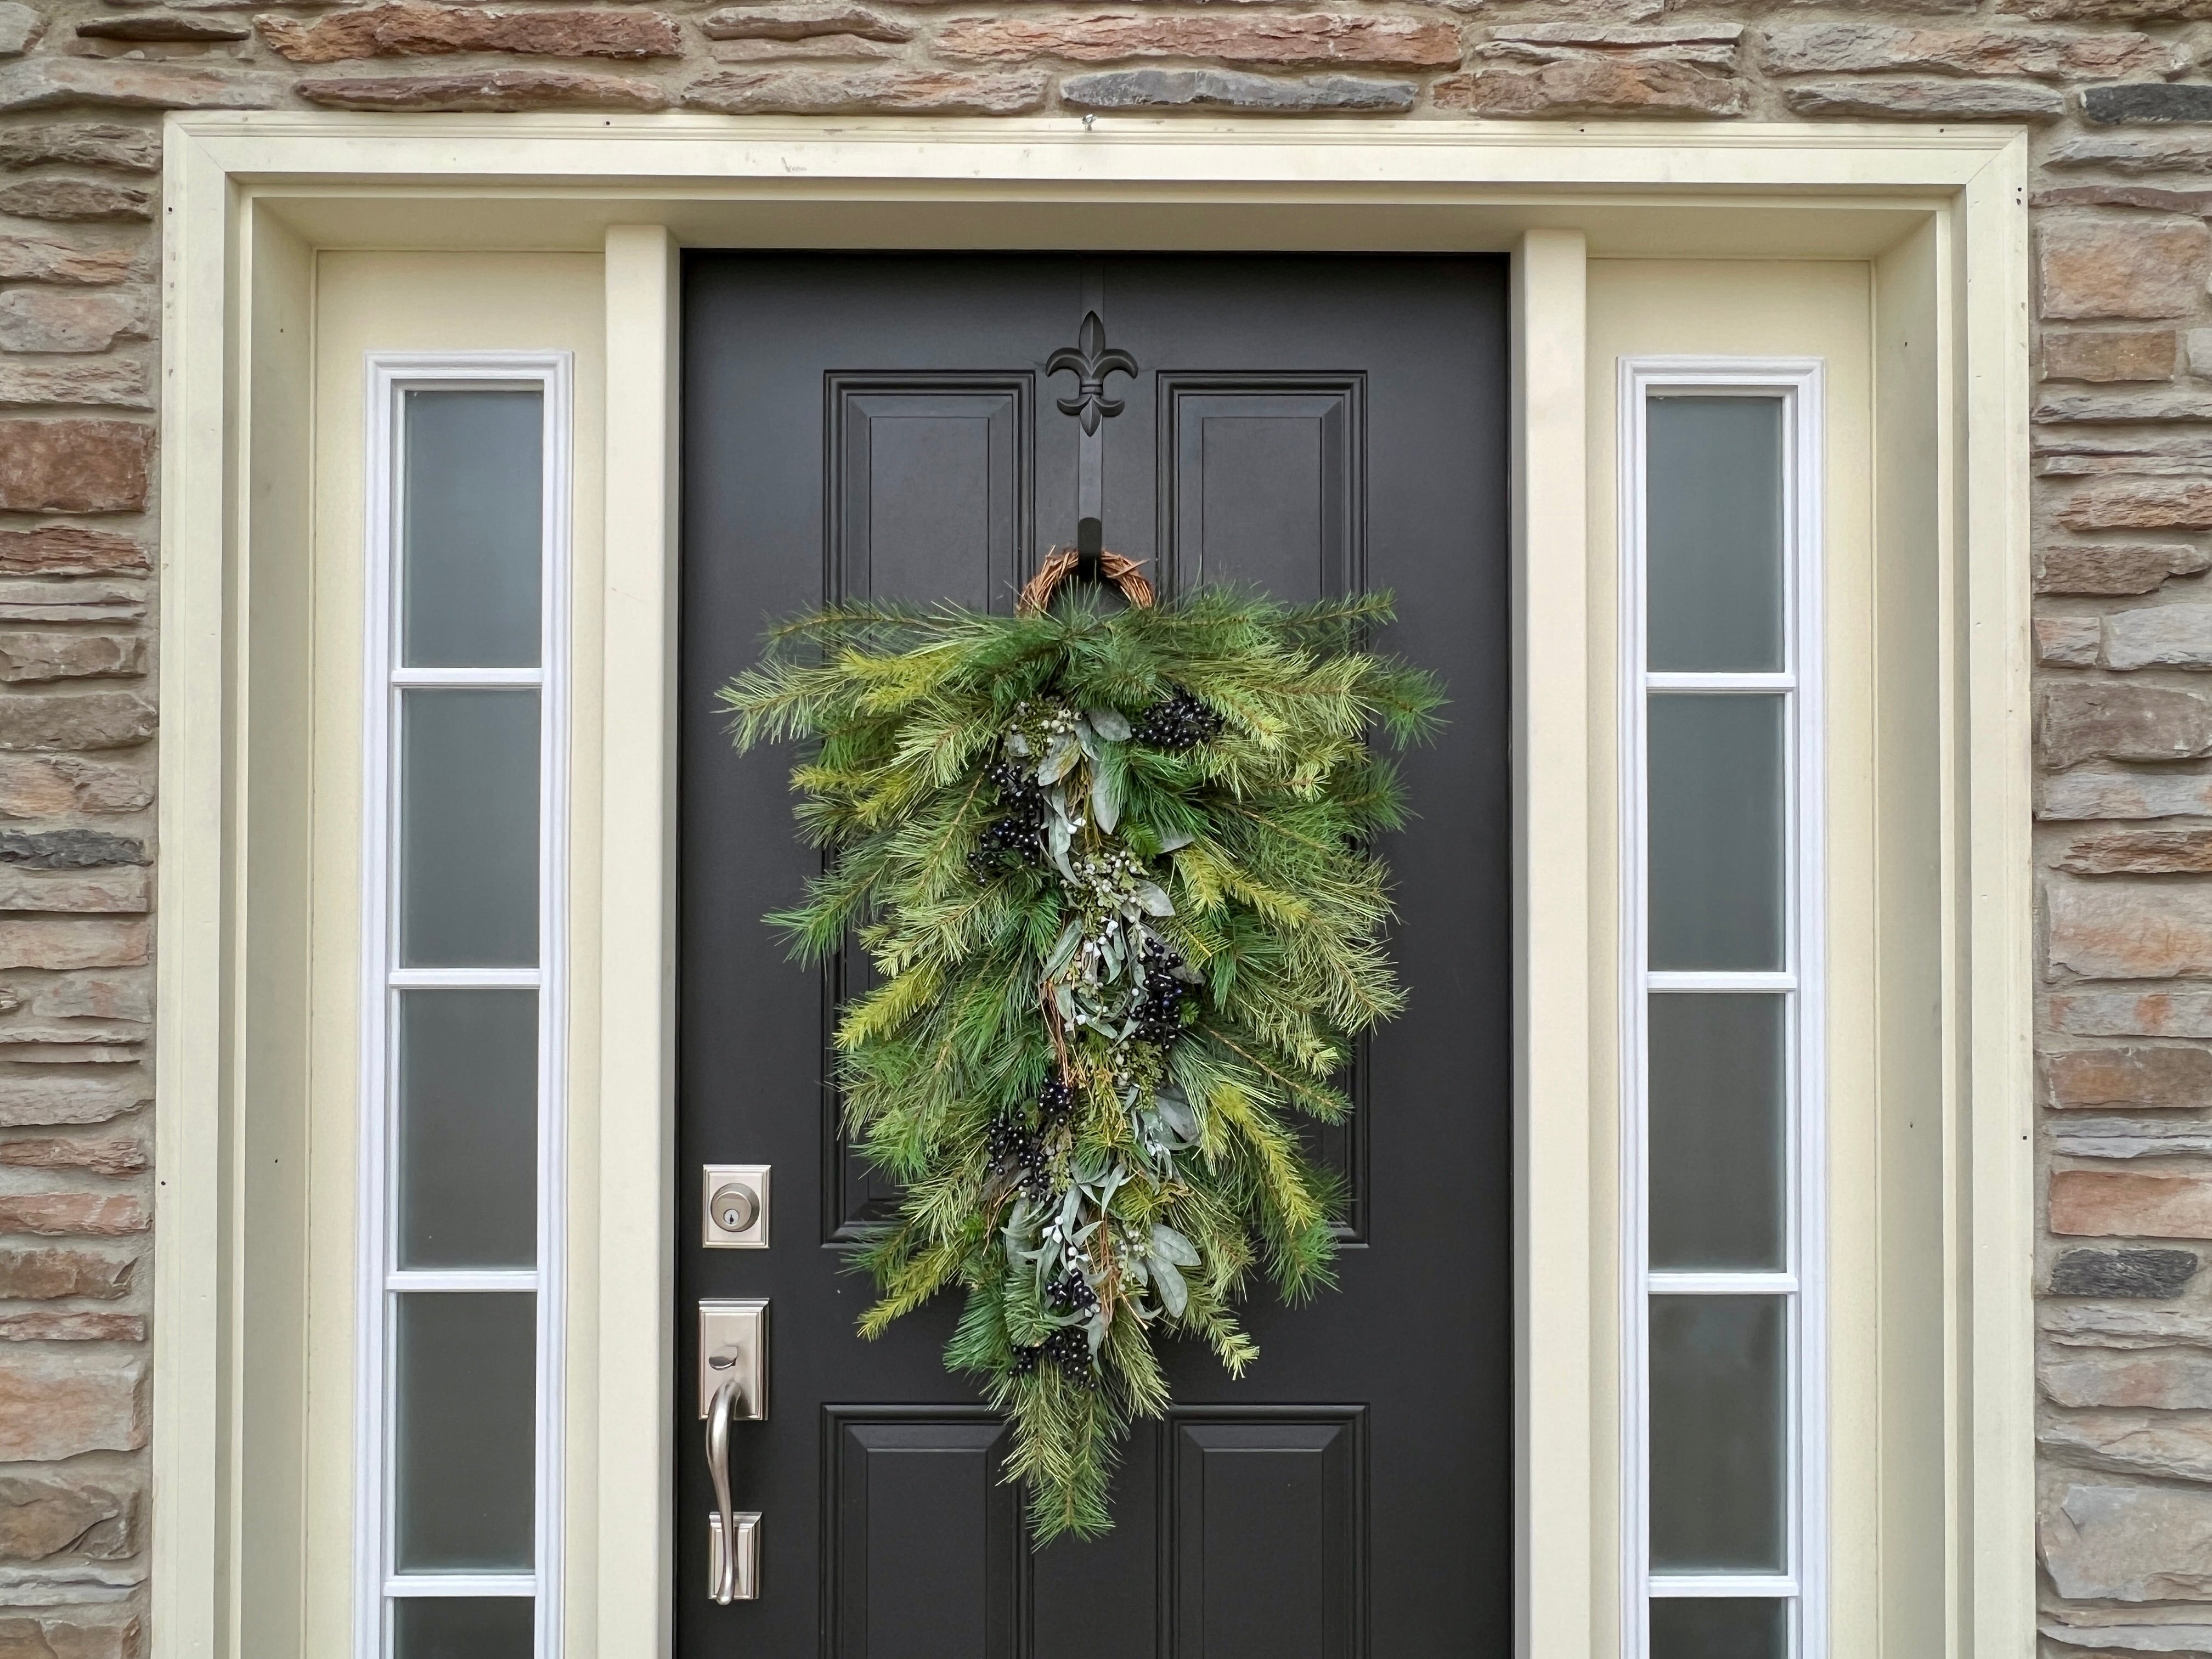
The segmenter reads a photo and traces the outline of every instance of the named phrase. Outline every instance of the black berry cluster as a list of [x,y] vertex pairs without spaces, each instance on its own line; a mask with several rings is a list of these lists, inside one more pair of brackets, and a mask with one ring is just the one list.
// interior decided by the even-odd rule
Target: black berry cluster
[[1066,1327],[1056,1331],[1042,1346],[1043,1356],[1055,1361],[1068,1373],[1087,1376],[1091,1370],[1091,1357],[1087,1336],[1080,1327]]
[[1051,1277],[1045,1287],[1045,1297],[1055,1311],[1089,1313],[1097,1308],[1099,1297],[1079,1268],[1071,1267]]
[[987,878],[1006,864],[1018,864],[1032,869],[1042,868],[1044,859],[1042,834],[1048,804],[1031,766],[1008,757],[993,764],[985,775],[996,788],[1001,815],[983,828],[969,862],[978,877]]
[[1132,727],[1134,740],[1150,746],[1171,750],[1185,750],[1219,736],[1224,724],[1223,717],[1192,696],[1188,690],[1177,686],[1171,695],[1147,708]]
[[1025,1376],[1035,1372],[1044,1352],[1043,1345],[1014,1347],[1012,1370],[1014,1376]]
[[1043,1122],[1048,1126],[1062,1121],[1072,1114],[1075,1103],[1075,1091],[1070,1085],[1057,1076],[1048,1079],[1042,1086],[1038,1098],[1039,1113]]
[[1177,975],[1185,960],[1170,948],[1148,938],[1142,951],[1146,981],[1134,1011],[1134,1035],[1141,1040],[1164,1048],[1182,1035],[1183,1010],[1194,994],[1194,988]]
[[1001,1115],[993,1121],[987,1138],[987,1154],[993,1167],[1012,1170],[1020,1192],[1034,1202],[1042,1203],[1050,1197],[1052,1190],[1046,1150],[1040,1138],[1011,1115]]

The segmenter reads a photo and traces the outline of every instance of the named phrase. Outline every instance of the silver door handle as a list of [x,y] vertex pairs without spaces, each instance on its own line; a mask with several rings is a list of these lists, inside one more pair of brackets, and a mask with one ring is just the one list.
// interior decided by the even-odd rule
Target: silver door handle
[[708,1413],[706,1449],[716,1505],[709,1518],[709,1595],[720,1605],[758,1599],[759,1514],[733,1512],[729,1455],[729,1429],[732,1411],[740,1402],[740,1379],[733,1376],[720,1382]]

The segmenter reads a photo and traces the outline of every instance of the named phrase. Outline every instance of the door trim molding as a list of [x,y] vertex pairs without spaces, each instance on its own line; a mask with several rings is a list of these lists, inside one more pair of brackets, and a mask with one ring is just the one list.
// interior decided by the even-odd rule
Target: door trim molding
[[300,1073],[287,1060],[299,1005],[282,900],[248,871],[298,835],[304,809],[258,795],[282,750],[286,690],[313,684],[309,655],[270,632],[283,616],[251,601],[288,556],[297,562],[301,453],[271,414],[305,406],[315,249],[327,247],[589,250],[605,262],[605,580],[601,610],[605,745],[594,881],[599,945],[574,1006],[580,1024],[596,1009],[596,1087],[623,1129],[598,1147],[594,1324],[580,1312],[570,1352],[572,1396],[596,1402],[597,1445],[577,1449],[568,1526],[572,1648],[609,1659],[653,1659],[668,1650],[672,1435],[674,365],[679,246],[1064,246],[1455,248],[1511,252],[1514,265],[1519,1651],[1531,1659],[1578,1659],[1614,1650],[1609,1352],[1613,1267],[1595,1212],[1609,1115],[1613,945],[1591,897],[1613,826],[1595,823],[1594,743],[1611,739],[1591,688],[1583,262],[1595,257],[1732,254],[1869,258],[1905,273],[1879,290],[1924,319],[1933,387],[1929,550],[1964,608],[1942,617],[1949,1358],[1940,1384],[1946,1455],[1954,1467],[1941,1538],[1946,1620],[1962,1651],[2011,1656],[2033,1641],[2026,138],[2017,129],[1621,124],[1596,128],[1415,118],[1378,122],[740,120],[704,117],[172,115],[167,124],[153,1649],[161,1659],[244,1652],[248,1595],[307,1597],[256,1519],[261,1486],[302,1449],[243,1408],[264,1336],[254,1297],[256,1253],[284,1249],[288,1214],[266,1212],[246,1143]]

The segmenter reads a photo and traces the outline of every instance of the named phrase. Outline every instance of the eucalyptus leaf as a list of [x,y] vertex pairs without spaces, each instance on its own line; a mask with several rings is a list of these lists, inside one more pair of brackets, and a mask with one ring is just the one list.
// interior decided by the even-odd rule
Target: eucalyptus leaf
[[1085,717],[1091,728],[1099,737],[1113,742],[1127,742],[1132,735],[1132,728],[1127,718],[1118,711],[1109,708],[1097,708],[1085,711]]
[[1163,835],[1159,840],[1159,851],[1164,854],[1174,852],[1191,844],[1195,839],[1194,835],[1183,831],[1174,831]]
[[1151,1227],[1152,1243],[1151,1255],[1165,1259],[1179,1267],[1195,1267],[1200,1265],[1201,1256],[1195,1245],[1179,1231],[1157,1221]]
[[1176,912],[1172,902],[1166,892],[1157,883],[1144,881],[1138,884],[1132,896],[1145,914],[1157,917],[1173,916]]
[[1093,818],[1103,833],[1112,834],[1119,823],[1121,804],[1118,768],[1101,765],[1094,771],[1090,796]]
[[1188,1304],[1188,1286],[1176,1265],[1155,1254],[1148,1258],[1153,1285],[1167,1313],[1172,1317],[1181,1318]]

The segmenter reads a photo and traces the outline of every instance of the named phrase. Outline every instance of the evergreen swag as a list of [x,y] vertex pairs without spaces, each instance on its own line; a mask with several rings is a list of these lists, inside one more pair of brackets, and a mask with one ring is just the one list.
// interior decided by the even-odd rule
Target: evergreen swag
[[1377,726],[1400,746],[1431,731],[1442,698],[1432,677],[1362,648],[1365,632],[1391,617],[1387,595],[1291,608],[1213,588],[1156,607],[1105,611],[1086,595],[1042,615],[841,606],[778,628],[765,660],[724,689],[737,745],[818,738],[818,751],[792,774],[804,831],[835,857],[798,908],[773,916],[801,959],[818,960],[856,930],[883,982],[843,1012],[836,1035],[850,1133],[868,1158],[905,1188],[899,1217],[860,1253],[881,1295],[860,1322],[867,1336],[955,1284],[967,1293],[947,1366],[975,1375],[1016,1426],[1009,1474],[1029,1484],[1036,1540],[1106,1531],[1110,1474],[1128,1424],[1170,1405],[1155,1334],[1200,1336],[1234,1376],[1258,1353],[1232,1311],[1255,1267],[1291,1301],[1333,1283],[1332,1182],[1304,1156],[1293,1115],[1335,1123],[1351,1105],[1334,1083],[1354,1036],[1401,1005],[1380,933],[1390,913],[1385,869],[1364,848],[1401,817],[1394,769],[1362,740]]

